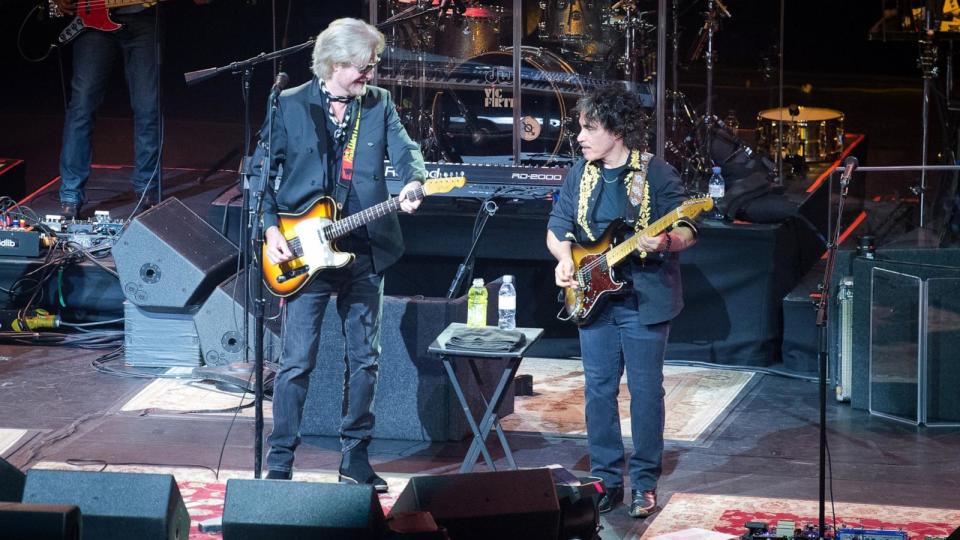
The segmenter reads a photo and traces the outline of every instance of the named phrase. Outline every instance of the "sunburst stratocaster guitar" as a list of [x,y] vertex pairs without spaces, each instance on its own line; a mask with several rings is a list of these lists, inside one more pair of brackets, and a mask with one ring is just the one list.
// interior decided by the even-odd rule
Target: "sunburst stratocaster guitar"
[[[75,4],[74,17],[63,29],[59,34],[57,40],[62,45],[69,43],[83,31],[88,28],[108,32],[112,32],[120,29],[122,25],[115,22],[110,18],[109,9],[138,5],[151,6],[156,4],[156,0],[151,1],[139,0],[77,0]],[[48,4],[49,14],[59,17],[64,15],[54,3],[50,0]]]
[[623,224],[618,221],[611,225],[597,241],[585,245],[573,244],[571,248],[574,265],[574,278],[578,287],[565,287],[563,292],[564,306],[558,318],[572,321],[579,325],[588,323],[596,308],[607,295],[621,290],[625,284],[614,277],[612,269],[636,250],[641,236],[655,237],[683,218],[694,219],[702,212],[708,211],[714,207],[711,197],[702,197],[688,200],[633,236],[614,246],[614,237]]
[[[279,214],[279,228],[295,258],[279,264],[272,264],[267,257],[265,244],[263,251],[263,276],[265,284],[274,295],[284,297],[294,294],[310,281],[316,273],[326,269],[343,267],[353,261],[355,254],[337,251],[335,241],[353,230],[400,209],[401,198],[396,197],[337,221],[336,205],[331,197],[321,197],[304,212],[299,214]],[[407,200],[419,200],[426,196],[438,193],[444,193],[465,185],[466,179],[462,176],[428,179],[422,186],[406,194]]]

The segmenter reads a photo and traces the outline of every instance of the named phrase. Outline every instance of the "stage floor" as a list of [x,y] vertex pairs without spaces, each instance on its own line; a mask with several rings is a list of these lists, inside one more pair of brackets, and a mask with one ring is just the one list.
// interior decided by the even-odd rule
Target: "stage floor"
[[[36,465],[72,468],[110,466],[110,470],[169,470],[189,481],[188,470],[212,478],[212,470],[220,470],[223,476],[252,477],[254,426],[249,410],[239,416],[163,408],[124,410],[124,405],[155,381],[110,375],[96,371],[90,363],[103,352],[61,347],[4,345],[0,349],[0,455],[24,471]],[[658,497],[666,515],[675,494],[688,506],[690,497],[754,497],[772,501],[789,500],[817,501],[818,467],[817,386],[808,382],[756,373],[706,434],[694,440],[668,439]],[[919,429],[877,418],[830,400],[827,408],[833,495],[836,503],[941,509],[960,509],[960,463],[956,459],[960,429]],[[396,487],[413,475],[455,473],[467,448],[467,442],[435,443],[377,440],[370,446],[374,467]],[[543,431],[507,431],[507,436],[519,467],[527,468],[558,464],[575,471],[589,470],[585,438],[581,434]],[[302,479],[330,481],[339,462],[339,442],[333,437],[309,437],[297,455],[297,473]],[[621,507],[604,516],[602,538],[636,538],[657,521],[657,514],[645,520],[632,520]],[[506,466],[502,453],[494,451],[497,466]],[[239,396],[224,397],[222,404],[242,402]],[[554,358],[554,364],[563,361],[576,368],[576,360]],[[670,527],[683,528],[682,520]]]

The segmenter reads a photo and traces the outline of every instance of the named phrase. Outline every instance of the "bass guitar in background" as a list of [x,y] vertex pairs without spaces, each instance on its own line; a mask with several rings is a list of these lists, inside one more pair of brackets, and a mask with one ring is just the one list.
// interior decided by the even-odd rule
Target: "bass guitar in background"
[[[92,29],[107,32],[114,32],[120,29],[122,25],[113,21],[110,16],[111,9],[135,6],[153,7],[157,1],[131,0],[78,0],[73,5],[72,14],[73,18],[57,33],[56,42],[60,45],[66,45],[74,39],[82,32],[88,29]],[[49,17],[63,19],[72,13],[65,13],[53,0],[46,0]]]

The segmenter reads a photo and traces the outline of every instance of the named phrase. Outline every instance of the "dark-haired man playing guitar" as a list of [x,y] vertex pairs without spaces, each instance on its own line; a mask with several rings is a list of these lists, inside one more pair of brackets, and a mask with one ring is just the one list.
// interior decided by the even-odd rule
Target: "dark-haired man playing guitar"
[[[632,494],[628,511],[632,517],[646,517],[656,509],[656,487],[661,471],[664,419],[663,363],[670,323],[682,308],[678,252],[693,246],[696,234],[693,224],[680,220],[670,231],[651,237],[640,237],[637,252],[618,268],[628,286],[596,307],[593,318],[579,329],[582,361],[586,380],[585,411],[592,474],[603,479],[607,490],[599,502],[600,512],[608,512],[623,501],[625,459],[617,398],[622,374],[627,371],[634,451],[628,463]],[[547,247],[558,261],[555,271],[555,284],[563,288],[578,287],[571,245],[596,241],[615,220],[623,219],[633,234],[684,203],[685,196],[678,174],[670,164],[641,150],[645,147],[643,114],[637,97],[620,86],[608,86],[593,91],[578,102],[581,130],[578,138],[584,158],[578,161],[567,175],[548,222]]]

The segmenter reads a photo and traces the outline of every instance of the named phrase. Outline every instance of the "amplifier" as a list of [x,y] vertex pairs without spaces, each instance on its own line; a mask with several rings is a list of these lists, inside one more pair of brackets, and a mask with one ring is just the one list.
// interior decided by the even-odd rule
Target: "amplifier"
[[908,540],[908,536],[906,532],[901,530],[872,529],[845,528],[837,528],[835,536],[835,540]]
[[0,229],[0,256],[31,257],[38,257],[40,252],[41,240],[41,234],[36,231],[28,231],[16,229]]

